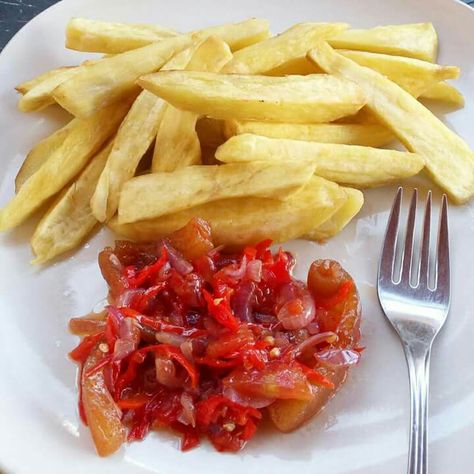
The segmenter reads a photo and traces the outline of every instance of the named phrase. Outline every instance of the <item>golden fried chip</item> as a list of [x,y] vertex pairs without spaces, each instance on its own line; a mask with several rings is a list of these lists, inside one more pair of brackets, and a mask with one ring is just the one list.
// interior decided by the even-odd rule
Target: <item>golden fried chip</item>
[[42,264],[67,251],[78,247],[94,228],[97,223],[90,206],[90,201],[100,175],[105,165],[112,146],[113,138],[90,162],[79,176],[59,197],[49,209],[39,222],[31,239],[31,245],[36,257],[32,263]]
[[98,60],[91,64],[84,64],[78,67],[73,76],[56,87],[53,92],[53,98],[64,108],[74,115],[83,118],[112,103],[122,99],[134,92],[138,92],[136,81],[140,76],[157,70],[163,66],[171,57],[191,44],[190,36],[180,35],[130,51]]
[[359,187],[375,187],[415,175],[423,169],[424,161],[418,154],[392,150],[350,145],[320,143],[307,141],[264,137],[250,134],[242,134],[231,138],[217,149],[215,157],[221,162],[228,163],[263,161],[268,161],[273,163],[302,162],[307,161],[315,164],[315,174],[328,180],[343,184]]
[[119,223],[127,223],[157,217],[187,209],[208,202],[235,197],[251,196],[258,197],[268,197],[283,200],[300,188],[309,180],[314,171],[314,165],[306,162],[300,163],[283,163],[274,164],[266,162],[255,162],[251,163],[238,163],[220,166],[193,166],[182,168],[171,173],[157,173],[136,177],[125,183],[121,191],[119,207]]
[[420,23],[416,24],[407,24],[380,26],[369,29],[350,29],[342,32],[329,40],[328,41],[333,48],[342,49],[358,50],[381,53],[410,57],[432,62],[436,61],[438,46],[438,39],[436,31],[431,23]]
[[308,57],[326,71],[356,82],[365,92],[368,101],[367,106],[400,140],[409,150],[422,156],[427,170],[435,182],[445,190],[456,203],[466,202],[474,193],[474,154],[468,145],[419,102],[396,84],[375,71],[361,66],[339,54],[326,43],[320,43],[317,47],[310,51]]
[[[337,123],[321,124],[299,124],[228,120],[224,122],[225,138],[218,135],[219,130],[214,131],[210,126],[202,131],[200,137],[201,142],[210,143],[216,147],[222,144],[226,138],[247,133],[274,138],[285,138],[297,140],[313,141],[323,143],[330,143],[376,147],[384,146],[394,140],[395,136],[386,128],[381,125],[368,123],[356,124],[341,124]],[[216,128],[223,122],[214,121]]]
[[317,177],[312,177],[302,189],[284,201],[252,197],[228,199],[205,204],[172,214],[154,219],[127,224],[119,224],[116,216],[107,224],[117,233],[127,238],[142,241],[152,241],[161,238],[182,227],[193,217],[201,217],[211,222],[213,239],[217,245],[238,246],[254,244],[264,239],[270,238],[277,243],[300,237],[326,222],[346,201],[346,195],[338,185]]
[[138,82],[144,88],[149,90],[178,108],[209,116],[218,119],[234,119],[297,123],[308,123],[325,122],[356,113],[365,103],[364,96],[356,85],[349,81],[341,81],[332,76],[321,74],[281,77],[230,75],[206,72],[188,71],[167,71],[144,76]]
[[293,26],[279,35],[275,36],[242,49],[235,53],[233,59],[222,69],[222,73],[250,74],[263,74],[276,68],[281,67],[295,58],[305,56],[306,52],[314,46],[318,41],[327,39],[345,30],[349,25],[342,23],[301,23]]
[[23,185],[16,196],[0,211],[0,231],[10,230],[23,222],[51,197],[57,193],[77,175],[97,152],[108,138],[114,133],[130,106],[130,101],[125,101],[105,108],[88,118],[80,121],[80,125],[68,134],[61,145]]

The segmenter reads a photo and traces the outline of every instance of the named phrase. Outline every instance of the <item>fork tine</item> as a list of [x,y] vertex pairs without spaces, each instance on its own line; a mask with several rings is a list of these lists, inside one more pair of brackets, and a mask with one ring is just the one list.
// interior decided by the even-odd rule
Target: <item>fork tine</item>
[[436,274],[436,291],[439,296],[439,298],[445,301],[449,300],[450,288],[450,272],[449,249],[448,211],[447,199],[446,195],[443,195],[440,213],[440,218],[438,236],[437,251]]
[[392,207],[385,235],[379,269],[379,282],[383,282],[385,280],[389,283],[392,279],[393,269],[398,230],[399,220],[403,191],[402,187],[399,187]]
[[432,194],[430,189],[427,195],[423,227],[422,243],[421,250],[420,262],[419,279],[418,277],[419,284],[426,288],[429,286],[429,268],[430,246],[431,213],[432,201]]
[[404,248],[402,256],[402,266],[400,278],[401,282],[409,283],[411,274],[412,263],[413,245],[415,223],[418,193],[416,187],[413,192],[408,214],[405,241]]

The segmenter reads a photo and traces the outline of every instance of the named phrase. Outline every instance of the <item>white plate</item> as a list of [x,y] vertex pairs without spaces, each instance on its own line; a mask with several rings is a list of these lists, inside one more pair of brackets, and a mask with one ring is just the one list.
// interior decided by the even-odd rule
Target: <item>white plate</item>
[[[78,341],[67,332],[68,317],[88,312],[106,295],[96,262],[97,252],[113,237],[102,231],[78,252],[42,270],[28,265],[31,257],[28,242],[31,223],[0,239],[0,465],[10,473],[142,473],[146,472],[207,474],[211,472],[288,474],[292,472],[373,474],[405,472],[409,410],[407,372],[399,343],[385,321],[377,303],[375,284],[377,260],[393,188],[366,192],[366,203],[360,216],[343,233],[323,247],[304,241],[286,245],[297,252],[301,277],[314,257],[331,257],[341,261],[355,277],[360,289],[364,310],[363,334],[366,347],[361,365],[353,371],[346,385],[321,415],[295,434],[283,435],[272,432],[256,438],[241,454],[219,455],[207,444],[184,455],[178,451],[176,439],[164,434],[151,434],[144,442],[131,444],[109,459],[97,458],[87,430],[80,424],[76,410],[75,368],[65,355]],[[0,129],[2,149],[0,204],[4,204],[13,192],[13,178],[25,154],[35,142],[59,125],[65,116],[53,110],[38,114],[23,115],[16,111],[14,85],[54,66],[77,63],[84,55],[63,49],[65,24],[72,15],[132,22],[155,22],[184,31],[208,25],[259,16],[268,18],[275,33],[299,21],[345,21],[363,27],[394,23],[432,21],[439,32],[441,48],[440,62],[462,66],[462,77],[458,83],[466,98],[467,108],[448,115],[445,120],[473,146],[474,98],[474,50],[472,46],[474,12],[464,5],[446,0],[337,0],[215,0],[133,0],[66,0],[45,11],[24,27],[0,55]],[[474,321],[472,310],[474,206],[450,209],[453,273],[453,303],[450,317],[433,350],[430,418],[431,474],[472,472],[471,454],[474,435],[474,376],[471,345],[474,337]]]

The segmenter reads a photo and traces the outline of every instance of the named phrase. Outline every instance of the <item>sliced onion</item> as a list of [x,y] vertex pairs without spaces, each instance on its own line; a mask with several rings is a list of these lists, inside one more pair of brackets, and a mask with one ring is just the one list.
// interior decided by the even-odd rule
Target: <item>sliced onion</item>
[[287,334],[283,332],[276,332],[274,335],[275,342],[275,346],[281,348],[287,347],[290,343],[289,339]]
[[249,279],[255,282],[259,282],[261,281],[262,273],[262,261],[257,259],[258,260],[253,260],[248,263],[247,265],[247,269],[246,274]]
[[316,334],[320,332],[320,330],[318,322],[313,320],[313,321],[306,326],[306,330],[307,329],[309,334],[312,335]]
[[219,276],[224,276],[232,280],[239,281],[245,277],[247,269],[247,259],[245,255],[244,255],[240,263],[240,264],[233,263],[226,266],[221,269],[218,273]]
[[231,387],[225,386],[223,390],[223,396],[229,399],[234,402],[244,406],[252,407],[258,409],[266,407],[273,403],[276,399],[260,397],[255,397],[247,396],[238,392],[238,391]]
[[132,340],[128,340],[118,339],[115,343],[114,347],[114,351],[113,358],[115,361],[122,360],[134,351],[136,347]]
[[183,392],[180,398],[180,402],[182,406],[182,411],[178,418],[181,423],[195,427],[196,423],[195,407],[194,403],[193,398],[189,393]]
[[256,286],[253,281],[248,281],[241,284],[237,289],[232,299],[232,308],[236,317],[244,322],[253,322],[253,308]]
[[159,383],[169,388],[178,388],[184,385],[184,377],[178,377],[176,373],[176,368],[172,360],[163,358],[155,355],[155,360],[156,378]]
[[194,362],[193,349],[193,344],[191,339],[187,340],[185,340],[180,346],[181,351],[188,361],[193,362]]
[[337,341],[338,335],[331,331],[325,331],[327,332],[320,333],[309,337],[302,342],[294,348],[294,353],[297,355],[301,354],[305,350],[310,347],[316,346],[318,344],[325,342],[331,343]]
[[290,330],[302,329],[308,325],[315,318],[315,303],[308,291],[302,291],[300,297],[289,300],[281,307],[277,314],[277,318],[282,324],[285,329]]
[[183,336],[175,333],[167,332],[157,332],[155,335],[157,341],[164,344],[170,344],[174,346],[179,347],[182,343],[186,341],[186,338]]
[[185,259],[178,251],[167,242],[166,241],[163,243],[168,253],[168,258],[172,268],[173,268],[179,273],[183,275],[188,274],[192,272],[193,268],[192,264]]
[[120,294],[116,301],[116,305],[119,307],[128,307],[135,296],[143,293],[143,289],[128,289],[130,290],[126,290]]
[[330,368],[334,368],[347,367],[354,365],[358,363],[360,358],[360,353],[354,350],[348,349],[328,349],[315,354],[315,358],[322,364]]
[[171,266],[169,262],[166,262],[160,269],[158,272],[157,277],[158,281],[164,281],[168,279],[169,277]]
[[136,321],[131,318],[127,317],[121,321],[119,328],[119,338],[115,341],[113,359],[116,360],[122,360],[136,350],[140,341],[140,330]]
[[262,324],[274,324],[278,322],[277,318],[274,315],[261,313],[255,312],[253,316],[256,321]]
[[110,305],[105,309],[107,309],[109,317],[112,319],[116,327],[120,327],[120,325],[124,318],[124,316],[120,310],[115,306],[114,305]]

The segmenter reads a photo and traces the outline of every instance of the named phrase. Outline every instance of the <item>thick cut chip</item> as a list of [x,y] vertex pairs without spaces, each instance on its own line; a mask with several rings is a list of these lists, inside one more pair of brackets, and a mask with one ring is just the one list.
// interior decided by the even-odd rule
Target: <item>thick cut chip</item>
[[[431,89],[436,88],[438,83],[447,79],[455,79],[459,77],[459,68],[455,66],[444,66],[417,59],[380,53],[373,53],[364,51],[338,50],[339,53],[363,66],[369,67],[379,72],[398,84],[413,95],[417,97],[424,92]],[[310,61],[304,56],[302,56],[291,61],[266,73],[268,75],[276,76],[293,75],[307,75],[322,72],[320,68]]]
[[326,179],[339,183],[360,187],[374,187],[415,175],[423,169],[424,160],[417,154],[392,150],[340,144],[329,144],[306,141],[266,137],[248,134],[243,134],[231,138],[217,149],[216,157],[219,161],[227,163],[262,161],[278,162],[285,163],[291,161],[301,162],[308,161],[315,165],[315,174]]
[[[166,29],[158,25],[145,24],[114,23],[74,17],[68,24],[66,30],[66,48],[89,52],[100,52],[106,54],[116,54],[139,48],[177,35],[178,33],[172,30]],[[199,41],[210,36],[218,36],[230,46],[232,52],[263,40],[269,36],[269,25],[267,20],[263,19],[252,18],[241,22],[219,25],[194,31],[190,34],[193,40]]]
[[[201,151],[199,139],[196,130],[198,115],[193,112],[183,111],[167,104],[157,133],[151,172],[173,171],[179,168],[201,163]],[[204,40],[194,53],[186,67],[187,70],[193,70],[217,72],[233,57],[227,44],[215,35]]]
[[80,245],[98,223],[90,208],[90,201],[100,175],[105,165],[112,146],[111,140],[90,162],[79,176],[60,196],[41,219],[31,239],[31,245],[36,257],[32,263],[40,264],[48,261],[59,255]]
[[193,217],[202,217],[211,223],[213,239],[216,245],[239,246],[256,243],[264,239],[270,238],[276,242],[282,242],[299,237],[319,227],[335,213],[346,200],[346,195],[338,185],[317,177],[312,177],[302,189],[284,201],[251,197],[222,200],[197,206],[190,209],[158,218],[129,224],[119,224],[116,216],[107,224],[117,233],[127,238],[143,241],[152,241],[161,238],[182,227]]
[[293,26],[279,35],[249,46],[235,53],[233,59],[223,68],[222,72],[226,73],[249,74],[263,74],[271,70],[281,66],[294,59],[305,55],[318,41],[327,39],[346,29],[349,25],[341,23],[301,23]]
[[71,66],[65,66],[49,70],[33,78],[22,83],[15,87],[16,91],[24,95],[32,89],[37,86],[44,81],[50,78],[63,71],[71,68]]
[[377,53],[372,53],[360,51],[356,51],[340,50],[339,53],[361,65],[375,70],[398,84],[404,89],[416,97],[434,85],[441,81],[448,79],[455,79],[459,77],[460,69],[455,66],[444,66],[416,59]]
[[137,90],[136,80],[142,75],[158,70],[175,54],[190,45],[191,41],[190,37],[183,35],[174,37],[127,52],[99,60],[91,64],[84,64],[79,67],[73,77],[60,84],[53,92],[54,99],[64,108],[74,115],[83,118],[88,116],[100,109],[127,96]]
[[136,24],[118,23],[82,18],[72,18],[68,23],[66,27],[66,48],[86,52],[100,52],[108,54],[115,54],[142,47],[154,42],[178,35],[175,31],[167,29],[158,25],[148,24]]
[[151,171],[154,172],[170,172],[180,168],[193,165],[197,165],[201,163],[201,152],[199,140],[195,129],[198,116],[194,113],[177,109],[167,103],[166,105],[156,139]]
[[30,178],[25,182],[15,197],[0,212],[0,230],[4,231],[12,228],[23,222],[51,197],[57,193],[77,175],[97,152],[103,144],[116,130],[130,106],[130,99],[103,109],[87,119],[80,121],[80,125],[76,127],[67,135],[62,144]]
[[317,47],[309,52],[309,57],[327,72],[356,82],[364,90],[368,100],[367,107],[389,128],[409,150],[422,156],[427,170],[437,184],[445,190],[456,203],[466,202],[474,193],[474,154],[467,144],[413,97],[397,85],[377,72],[359,65],[337,53],[326,43],[321,43]]
[[338,234],[358,213],[362,207],[364,202],[363,193],[359,190],[345,187],[347,188],[342,188],[346,195],[346,199],[342,205],[329,219],[306,234],[304,237],[310,240],[321,241],[326,240]]
[[141,159],[146,152],[156,135],[163,110],[164,102],[147,91],[142,91],[135,101],[119,128],[105,167],[101,175],[91,201],[91,206],[95,218],[101,222],[108,220],[114,215],[118,207],[119,195],[123,184],[134,176],[137,167]]
[[226,139],[226,134],[225,130],[226,126],[225,122],[221,120],[218,120],[206,117],[202,117],[197,120],[196,126],[196,130],[201,146],[207,148],[215,148],[222,144]]
[[265,19],[251,18],[242,22],[219,25],[195,31],[191,34],[194,40],[200,40],[210,36],[217,36],[227,43],[232,51],[236,51],[266,39],[270,35],[269,28],[269,22]]
[[265,75],[274,76],[299,75],[306,75],[318,73],[322,72],[316,65],[307,59],[305,55],[298,57],[284,63],[279,66],[272,69],[266,72]]
[[[227,138],[237,135],[248,133],[273,138],[285,138],[297,140],[313,141],[323,143],[335,143],[376,147],[384,146],[394,140],[395,136],[386,128],[378,124],[340,124],[336,123],[324,124],[295,124],[229,120],[224,123],[224,131]],[[209,129],[205,129],[202,133],[204,142],[209,142],[214,138],[209,136],[213,132]],[[225,140],[216,140],[221,136],[216,133],[216,137],[212,143],[216,146],[221,145]],[[222,122],[214,121],[214,123],[221,124]]]
[[22,96],[18,102],[18,107],[21,112],[30,112],[42,110],[46,107],[55,103],[55,100],[52,94],[55,89],[61,84],[67,80],[75,76],[78,72],[78,67],[68,67],[53,70],[41,81],[32,87]]
[[328,41],[334,48],[343,49],[358,50],[381,53],[410,57],[431,62],[435,62],[437,57],[438,43],[438,39],[436,31],[431,23],[420,23],[416,24],[407,24],[380,26],[369,29],[350,29],[342,32],[329,40]]
[[419,98],[424,99],[432,100],[442,102],[446,104],[457,108],[461,108],[465,106],[465,101],[463,96],[461,92],[453,86],[445,82],[441,82],[432,86],[422,94]]
[[221,166],[194,166],[183,168],[171,173],[158,173],[137,177],[125,183],[120,196],[119,213],[119,223],[127,223],[173,213],[208,202],[230,198],[247,196],[275,198],[283,200],[300,188],[309,180],[314,171],[314,165],[308,162],[298,163],[283,163],[274,164],[266,162],[238,163]]
[[26,157],[15,179],[15,192],[18,193],[23,184],[52,156],[57,149],[61,147],[69,132],[75,130],[81,126],[79,119],[73,119],[66,125],[36,144]]
[[[123,183],[132,178],[141,159],[153,141],[164,115],[166,105],[164,101],[147,91],[141,92],[120,127],[106,166],[101,176],[91,202],[92,210],[97,220],[102,222],[111,218],[116,211],[118,206],[119,194]],[[163,67],[163,69],[184,68],[188,63],[198,46],[192,45],[173,56]]]
[[230,75],[206,72],[186,71],[167,71],[144,76],[138,81],[141,86],[149,90],[178,108],[220,119],[258,120],[275,122],[306,123],[328,122],[344,116],[356,113],[365,104],[365,99],[357,85],[349,81],[342,81],[332,76],[321,74],[305,76],[272,77],[264,76]]
[[[143,91],[136,100],[119,129],[113,148],[106,166],[99,181],[91,202],[92,210],[97,220],[102,222],[111,218],[117,209],[120,190],[124,182],[132,178],[141,159],[153,141],[155,137],[163,116],[166,105],[164,101],[147,91]],[[198,46],[193,45],[174,55],[163,67],[163,69],[185,68]]]

